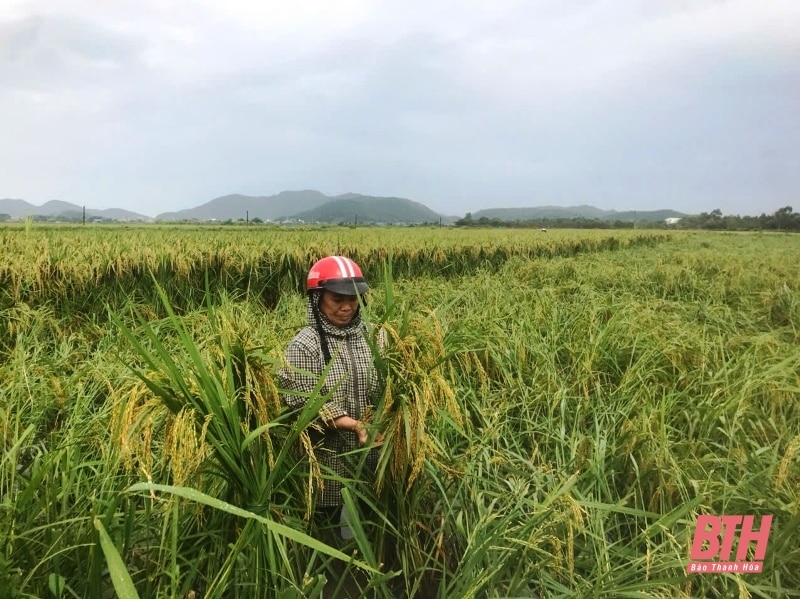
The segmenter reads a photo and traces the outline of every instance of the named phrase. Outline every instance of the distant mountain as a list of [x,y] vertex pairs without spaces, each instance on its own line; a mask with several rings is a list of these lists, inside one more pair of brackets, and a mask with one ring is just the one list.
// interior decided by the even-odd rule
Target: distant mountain
[[294,214],[291,218],[308,222],[319,222],[334,223],[347,222],[396,224],[397,223],[408,223],[439,222],[440,215],[422,204],[404,198],[364,196],[357,194],[350,193],[336,196],[330,201],[310,210]]
[[117,208],[109,208],[111,209],[95,210],[87,210],[87,215],[91,214],[118,221],[137,221],[152,222],[154,219],[148,216]]
[[607,220],[640,221],[662,221],[668,218],[683,218],[689,216],[688,214],[668,209],[648,211],[620,211],[622,212],[609,211],[609,215],[603,218]]
[[18,218],[26,216],[32,213],[39,208],[19,199],[0,199],[0,214],[6,214],[13,218]]
[[[31,216],[59,217],[69,220],[78,220],[83,218],[83,207],[75,204],[58,200],[51,200],[40,206],[33,205],[23,200],[15,199],[0,199],[0,214],[8,214],[11,218],[18,219]],[[100,210],[86,208],[86,218],[97,217],[121,221],[139,221],[148,222],[153,221],[151,217],[126,210],[113,208]]]
[[[119,221],[138,221],[143,222],[189,220],[201,221],[250,219],[338,223],[395,223],[454,222],[457,218],[441,215],[422,204],[405,198],[368,196],[355,193],[328,196],[316,190],[284,191],[272,196],[248,196],[236,194],[219,197],[194,208],[173,212],[165,212],[153,218],[133,212],[115,208],[100,210],[86,208],[86,216]],[[604,210],[587,205],[569,207],[547,206],[520,208],[497,208],[481,210],[470,215],[475,221],[483,217],[491,220],[520,221],[542,219],[567,219],[578,218],[627,221],[660,221],[672,217],[684,217],[688,215],[674,210],[624,211]],[[51,200],[39,207],[19,199],[0,199],[0,221],[4,218],[20,219],[27,216],[42,217],[52,220],[81,221],[83,214],[82,206],[59,200]]]
[[39,207],[38,215],[49,216],[54,216],[76,212],[81,215],[83,210],[81,206],[59,200],[50,200]]
[[662,221],[666,218],[687,216],[686,214],[672,210],[638,211],[625,211],[619,212],[612,210],[603,210],[589,205],[580,205],[569,207],[548,206],[520,208],[498,208],[481,210],[471,214],[474,220],[484,217],[491,219],[514,221],[519,220],[585,218],[589,219],[633,221]]
[[263,220],[272,220],[299,212],[312,209],[331,199],[327,196],[316,190],[303,190],[301,191],[284,191],[276,195],[268,196],[248,196],[236,194],[219,197],[197,207],[174,212],[168,212],[157,215],[154,219],[164,221],[189,220],[209,221],[213,219],[223,221],[227,220],[250,219],[259,218]]

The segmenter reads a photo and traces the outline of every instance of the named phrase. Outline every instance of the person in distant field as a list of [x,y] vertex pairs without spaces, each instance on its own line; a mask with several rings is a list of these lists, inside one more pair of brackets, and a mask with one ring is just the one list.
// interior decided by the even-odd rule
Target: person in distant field
[[[320,392],[332,395],[319,411],[320,422],[324,434],[315,447],[315,454],[325,474],[326,469],[345,479],[358,476],[355,466],[362,454],[346,455],[368,443],[367,419],[378,397],[380,385],[371,349],[366,339],[367,330],[361,314],[359,300],[369,289],[358,264],[344,256],[328,256],[316,262],[307,274],[307,325],[298,332],[287,347],[284,364],[279,373],[279,384],[284,393],[282,399],[289,408],[301,408],[308,398],[290,392],[309,393],[316,388],[324,369],[331,364]],[[315,498],[315,524],[320,527],[337,525],[342,507],[342,481],[324,477],[322,489]],[[370,451],[360,477],[371,482],[377,460],[376,451]]]

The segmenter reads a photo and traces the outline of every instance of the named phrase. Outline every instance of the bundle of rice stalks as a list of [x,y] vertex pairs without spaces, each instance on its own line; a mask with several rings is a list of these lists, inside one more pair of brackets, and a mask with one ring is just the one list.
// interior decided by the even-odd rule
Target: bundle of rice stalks
[[446,470],[445,455],[432,432],[443,416],[462,426],[463,416],[456,400],[456,395],[446,375],[447,362],[454,356],[453,348],[447,347],[444,329],[435,311],[429,310],[413,315],[408,306],[395,304],[391,289],[391,274],[386,282],[386,312],[379,327],[380,340],[374,345],[381,348],[375,352],[376,366],[384,383],[383,394],[377,405],[375,423],[383,435],[383,440],[376,481],[378,492],[390,478],[398,489],[407,493],[418,479],[427,461],[436,464],[438,468]]
[[[163,432],[165,454],[170,460],[178,457],[171,449],[182,455],[190,448],[207,451],[212,459],[206,461],[205,470],[225,485],[224,499],[260,510],[272,505],[290,466],[286,459],[285,438],[291,429],[277,418],[280,406],[271,370],[276,366],[265,362],[266,354],[254,356],[246,335],[226,312],[210,307],[197,315],[199,332],[191,330],[191,319],[177,317],[159,288],[169,319],[151,324],[138,315],[140,332],[131,331],[117,315],[113,317],[122,333],[134,347],[144,367],[132,370],[149,392],[149,397],[141,396],[137,402],[130,402],[121,418],[120,438],[131,439],[131,425],[139,428],[145,439],[153,435],[153,424]],[[185,479],[201,465],[195,460],[180,460],[170,468],[173,480]]]

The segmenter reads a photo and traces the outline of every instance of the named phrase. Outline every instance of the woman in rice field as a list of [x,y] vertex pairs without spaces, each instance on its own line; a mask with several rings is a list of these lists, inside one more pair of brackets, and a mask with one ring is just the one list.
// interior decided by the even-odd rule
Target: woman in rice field
[[290,392],[309,394],[316,388],[326,366],[330,365],[321,392],[330,397],[319,411],[320,439],[316,439],[315,454],[322,468],[324,477],[323,486],[315,498],[315,524],[321,528],[337,525],[342,507],[342,479],[372,480],[377,459],[377,451],[362,452],[354,451],[368,444],[367,424],[379,391],[379,382],[359,304],[368,288],[360,267],[351,259],[340,256],[328,256],[312,265],[307,277],[307,324],[289,343],[286,353],[286,362],[279,375],[281,389],[286,390],[282,400],[291,408],[301,408],[309,397]]

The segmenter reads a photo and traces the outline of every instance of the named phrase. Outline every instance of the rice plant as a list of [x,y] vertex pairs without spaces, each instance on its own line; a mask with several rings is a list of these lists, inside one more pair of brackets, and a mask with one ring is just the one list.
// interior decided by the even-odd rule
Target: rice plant
[[[558,233],[543,241],[523,231],[366,231],[121,230],[33,227],[2,230],[3,263],[0,278],[0,429],[4,451],[0,463],[0,597],[99,597],[134,592],[142,597],[302,596],[451,597],[797,597],[800,557],[800,476],[799,240],[795,235],[679,234],[652,238],[633,232]],[[324,397],[315,395],[298,423],[285,420],[274,381],[287,342],[304,321],[303,274],[315,256],[338,251],[364,264],[373,287],[367,304],[385,388],[371,427],[384,435],[376,487],[346,485],[353,539],[314,537],[307,523],[311,492],[319,473],[301,432]],[[762,574],[687,575],[684,571],[696,517],[702,513],[772,514],[774,523]]]

